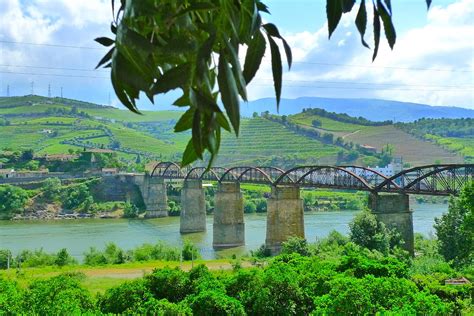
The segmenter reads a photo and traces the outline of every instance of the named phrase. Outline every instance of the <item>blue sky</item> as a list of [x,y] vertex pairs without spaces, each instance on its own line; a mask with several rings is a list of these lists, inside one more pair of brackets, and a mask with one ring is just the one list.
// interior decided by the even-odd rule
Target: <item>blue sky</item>
[[[293,49],[295,63],[291,71],[284,74],[283,97],[294,98],[301,96],[376,98],[474,108],[474,0],[433,0],[432,8],[427,13],[425,0],[403,0],[393,1],[394,19],[398,36],[394,51],[389,50],[386,40],[382,40],[379,56],[375,62],[371,63],[371,51],[361,46],[353,21],[355,12],[344,16],[332,39],[328,41],[324,0],[266,0],[272,14],[264,19],[277,24]],[[51,88],[51,96],[58,96],[63,86],[63,96],[104,104],[109,104],[120,106],[110,85],[107,70],[92,71],[96,63],[106,51],[93,42],[93,38],[109,34],[111,16],[110,0],[27,0],[1,0],[0,5],[0,95],[6,95],[8,85],[11,96],[29,94],[33,81],[35,94],[48,95],[48,84]],[[251,100],[274,95],[268,59],[248,91]],[[156,97],[155,106],[143,101],[138,101],[142,109],[167,109],[177,94]],[[43,46],[52,44],[87,47],[82,49],[51,46]],[[371,29],[368,28],[366,39],[371,42]]]

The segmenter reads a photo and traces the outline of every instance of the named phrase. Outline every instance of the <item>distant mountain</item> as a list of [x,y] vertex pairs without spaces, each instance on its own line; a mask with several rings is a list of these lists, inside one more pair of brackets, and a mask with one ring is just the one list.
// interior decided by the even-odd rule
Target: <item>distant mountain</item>
[[[370,120],[377,121],[392,120],[396,122],[410,122],[422,118],[474,118],[474,110],[456,107],[436,106],[430,106],[425,104],[421,104],[386,100],[372,99],[344,99],[330,98],[308,97],[302,97],[295,99],[282,99],[280,105],[279,115],[286,115],[295,114],[301,112],[303,108],[321,108],[331,112],[344,113],[356,117],[360,116]],[[260,113],[266,111],[277,114],[275,98],[264,98],[242,104],[241,109],[242,115],[248,117],[254,112]]]

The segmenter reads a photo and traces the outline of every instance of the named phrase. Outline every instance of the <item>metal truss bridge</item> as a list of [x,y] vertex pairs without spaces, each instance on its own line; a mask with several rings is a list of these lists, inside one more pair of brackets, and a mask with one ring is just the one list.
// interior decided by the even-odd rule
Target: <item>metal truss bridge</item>
[[420,166],[404,170],[390,178],[370,168],[355,166],[301,166],[286,170],[274,167],[255,167],[247,166],[227,168],[213,167],[208,170],[204,167],[182,168],[176,162],[160,162],[153,169],[150,177],[158,177],[166,179],[179,179],[186,180],[190,179],[223,182],[232,182],[262,184],[274,186],[291,186],[368,191],[374,193],[383,192],[432,195],[457,195],[465,184],[470,181],[474,181],[474,164],[441,164]]

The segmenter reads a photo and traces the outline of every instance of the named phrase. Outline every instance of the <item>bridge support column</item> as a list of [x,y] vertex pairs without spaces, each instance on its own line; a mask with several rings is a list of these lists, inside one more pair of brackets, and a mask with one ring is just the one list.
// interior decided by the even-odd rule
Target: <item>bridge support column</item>
[[213,226],[213,248],[227,248],[241,246],[245,244],[245,230],[243,206],[243,196],[240,190],[240,183],[236,182],[231,182],[227,183],[219,183],[215,195],[214,221]]
[[145,178],[141,189],[142,193],[143,200],[146,207],[146,211],[145,218],[151,218],[164,217],[168,216],[167,192],[166,185],[163,178],[145,176]]
[[201,232],[206,231],[206,216],[205,193],[202,187],[202,180],[189,179],[184,182],[181,194],[181,204],[182,208],[180,216],[180,233],[186,233]]
[[414,255],[414,235],[412,211],[410,211],[409,204],[409,196],[406,194],[393,194],[385,193],[373,194],[373,193],[369,195],[369,207],[379,220],[389,228],[398,230],[404,242],[403,248],[408,251],[412,255]]
[[304,230],[303,201],[300,197],[300,191],[298,186],[276,186],[278,187],[272,187],[271,197],[267,200],[267,226],[265,247],[270,250],[272,254],[278,254],[281,250],[281,244],[286,241],[291,237],[305,237]]

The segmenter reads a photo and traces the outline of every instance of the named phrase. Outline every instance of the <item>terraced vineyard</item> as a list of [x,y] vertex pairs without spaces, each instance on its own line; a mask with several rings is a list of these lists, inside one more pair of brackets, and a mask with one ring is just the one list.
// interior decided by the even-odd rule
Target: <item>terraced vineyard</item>
[[224,133],[221,150],[217,161],[224,164],[258,164],[271,158],[271,156],[289,157],[293,157],[295,161],[299,159],[322,163],[330,163],[335,161],[335,158],[340,148],[332,145],[326,145],[321,142],[308,137],[302,136],[288,129],[280,124],[262,118],[242,119],[241,131],[238,139],[233,135],[228,133]]
[[[320,128],[314,128],[320,132],[331,133],[338,137],[342,137],[345,142],[353,142],[354,144],[374,146],[379,152],[386,144],[391,144],[394,149],[394,156],[401,156],[405,162],[408,162],[413,165],[429,164],[441,161],[444,163],[454,163],[463,162],[464,158],[453,150],[456,142],[452,140],[452,148],[448,145],[442,147],[433,142],[423,140],[415,137],[402,130],[397,128],[393,125],[369,126],[340,122],[335,120],[305,112],[290,116],[287,120],[311,128],[313,120],[319,120],[321,124]],[[455,140],[461,141],[457,138]]]

